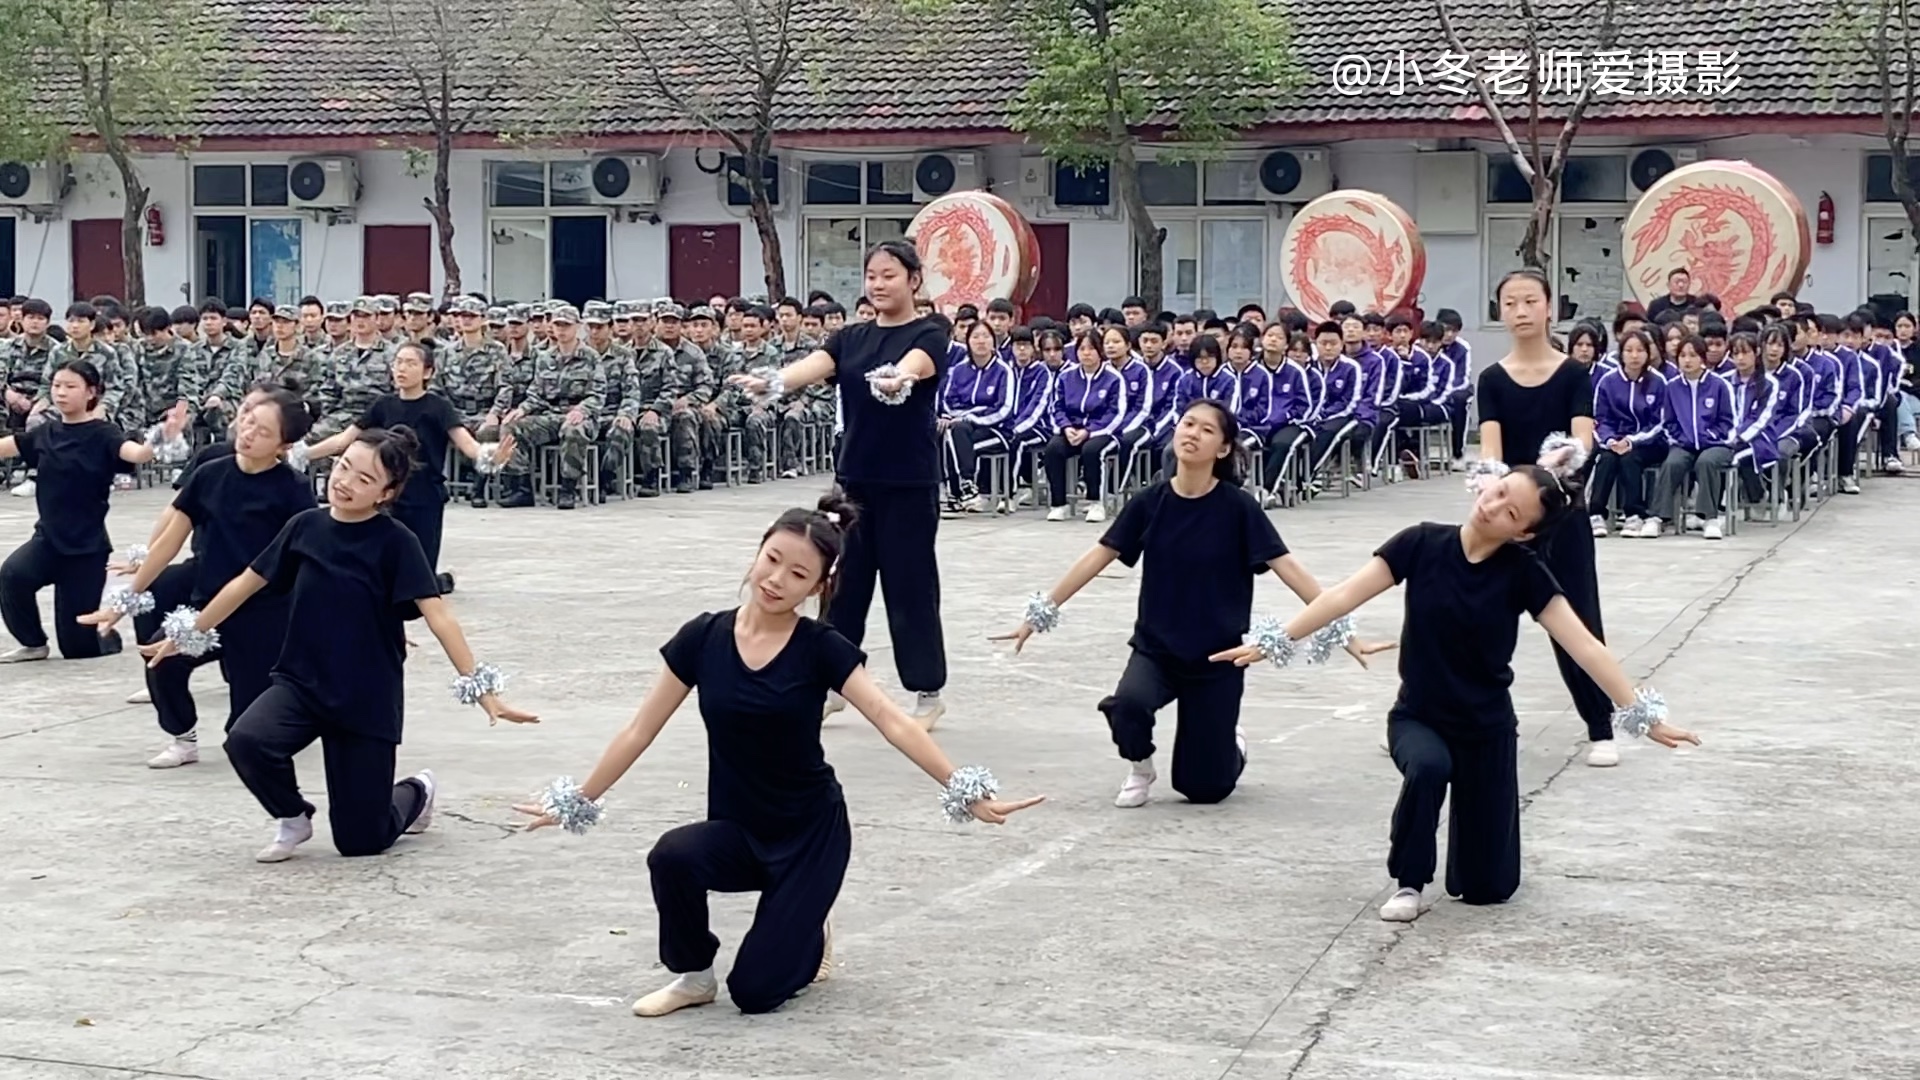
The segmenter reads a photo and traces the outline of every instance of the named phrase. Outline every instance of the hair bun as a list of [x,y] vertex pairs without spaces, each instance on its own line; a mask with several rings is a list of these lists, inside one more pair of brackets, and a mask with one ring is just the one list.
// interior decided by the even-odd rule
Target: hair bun
[[419,438],[411,427],[405,424],[397,424],[388,429],[390,437],[412,454],[417,455],[421,445]]
[[825,517],[843,533],[850,532],[859,516],[859,508],[840,488],[834,487],[820,497],[816,505],[816,510]]

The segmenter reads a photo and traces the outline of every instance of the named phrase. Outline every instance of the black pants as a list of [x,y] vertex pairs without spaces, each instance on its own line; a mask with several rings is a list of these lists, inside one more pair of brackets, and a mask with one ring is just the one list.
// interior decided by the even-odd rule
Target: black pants
[[1467,398],[1450,399],[1443,403],[1443,409],[1450,426],[1452,456],[1457,461],[1464,457],[1464,444],[1467,425],[1468,403]]
[[1402,399],[1398,406],[1402,423],[1395,439],[1397,449],[1403,453],[1418,453],[1418,442],[1412,429],[1449,423],[1448,413],[1441,404],[1431,401]]
[[1890,388],[1884,400],[1874,414],[1879,424],[1877,431],[1877,451],[1883,465],[1886,459],[1899,459],[1898,415],[1902,393],[1896,388]]
[[1193,803],[1219,803],[1232,793],[1245,764],[1235,741],[1246,670],[1228,665],[1204,664],[1196,668],[1161,660],[1133,650],[1114,693],[1099,703],[1121,757],[1129,761],[1142,761],[1154,754],[1153,732],[1157,711],[1177,701],[1177,723],[1171,770],[1171,786]]
[[1058,508],[1069,504],[1071,493],[1066,477],[1068,460],[1078,458],[1081,477],[1089,501],[1098,501],[1101,495],[1102,462],[1115,442],[1112,436],[1090,435],[1077,446],[1070,445],[1064,433],[1054,435],[1045,447],[1043,459],[1049,486],[1050,505]]
[[344,856],[369,856],[387,851],[419,815],[424,806],[424,788],[412,778],[394,784],[397,744],[342,730],[289,687],[277,684],[269,686],[236,721],[228,735],[224,746],[237,775],[269,814],[279,819],[313,815],[316,809],[301,796],[292,759],[316,740],[322,742],[331,829],[336,849]]
[[1366,469],[1366,448],[1373,431],[1372,425],[1353,417],[1340,420],[1327,421],[1316,425],[1312,450],[1313,466],[1312,471],[1316,476],[1326,468],[1342,444],[1352,446],[1352,462],[1356,471]]
[[843,551],[838,580],[826,621],[856,646],[863,642],[876,584],[882,587],[897,671],[905,689],[916,692],[939,692],[946,682],[947,668],[940,612],[940,583],[935,541],[940,521],[937,486],[894,487],[841,481],[843,489],[860,511]]
[[444,490],[440,489],[438,498],[396,501],[392,508],[391,515],[406,526],[418,538],[430,567],[437,571],[442,540],[445,505]]
[[1852,417],[1845,423],[1838,426],[1838,475],[1843,478],[1853,478],[1856,474],[1861,430],[1870,414],[1863,410],[1856,409]]
[[1647,470],[1657,468],[1666,458],[1668,450],[1667,444],[1649,441],[1631,446],[1626,454],[1619,454],[1602,445],[1596,446],[1592,458],[1592,482],[1587,492],[1588,505],[1597,513],[1605,513],[1617,485],[1622,516],[1644,518],[1648,510],[1644,478]]
[[[1263,471],[1263,475],[1267,488],[1271,491],[1278,492],[1282,490],[1287,468],[1299,446],[1312,438],[1312,433],[1306,426],[1289,424],[1274,432],[1266,442]],[[1310,477],[1295,476],[1290,478],[1298,485]]]
[[823,956],[825,923],[841,888],[850,857],[851,834],[844,804],[839,804],[795,839],[778,845],[762,845],[735,821],[713,820],[678,827],[662,835],[648,855],[652,890],[660,920],[659,944],[661,964],[676,974],[703,971],[713,966],[719,943],[709,928],[708,892],[761,892],[753,923],[743,939],[726,982],[734,1004],[744,1013],[772,1012],[815,979]]
[[1436,863],[1436,836],[1442,804],[1452,789],[1445,891],[1469,904],[1502,903],[1519,888],[1521,863],[1516,734],[1508,731],[1484,740],[1456,740],[1415,719],[1395,716],[1388,720],[1389,749],[1404,781],[1393,813],[1388,871],[1402,888],[1422,889],[1433,880]]
[[193,671],[204,664],[217,661],[229,689],[229,709],[225,729],[230,732],[243,714],[271,685],[271,671],[278,659],[287,631],[289,604],[286,596],[256,596],[222,623],[220,646],[196,658],[179,654],[145,670],[146,682],[162,731],[177,737],[196,730],[198,721],[197,706],[189,685]]
[[1791,432],[1789,437],[1794,439],[1803,454],[1808,456],[1810,467],[1825,450],[1835,431],[1834,420],[1825,416],[1814,416],[1809,418],[1805,424]]
[[942,435],[945,481],[948,497],[957,500],[979,491],[978,456],[982,453],[1007,452],[1008,445],[1005,435],[992,427],[981,425],[969,419],[958,419]]
[[[1560,584],[1564,595],[1587,629],[1599,640],[1605,641],[1598,587],[1595,545],[1584,506],[1575,505],[1548,534],[1534,542],[1539,556]],[[1552,646],[1560,673],[1592,742],[1612,739],[1612,700],[1557,642]]]
[[61,655],[67,659],[92,659],[103,654],[102,635],[93,627],[79,624],[79,617],[97,609],[107,575],[108,550],[71,556],[58,553],[45,538],[37,534],[30,537],[0,564],[0,620],[19,645],[35,649],[47,646],[48,637],[42,623],[36,597],[41,588],[54,587],[54,632]]
[[190,604],[198,569],[193,558],[170,564],[157,575],[148,590],[155,600],[152,611],[133,616],[136,643],[149,644],[159,640],[161,624],[165,616],[180,606]]

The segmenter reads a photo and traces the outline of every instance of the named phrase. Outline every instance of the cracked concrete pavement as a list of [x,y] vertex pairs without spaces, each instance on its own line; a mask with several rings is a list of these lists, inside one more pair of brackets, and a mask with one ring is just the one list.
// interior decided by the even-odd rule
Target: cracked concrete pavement
[[[1699,751],[1630,746],[1618,770],[1589,770],[1543,635],[1529,626],[1517,658],[1526,880],[1512,904],[1472,910],[1441,899],[1416,925],[1381,924],[1387,821],[1398,779],[1378,743],[1396,683],[1388,665],[1254,675],[1246,704],[1253,759],[1239,793],[1220,806],[1110,807],[1122,771],[1093,704],[1118,675],[1135,592],[1127,573],[1096,581],[1018,661],[986,642],[1098,535],[1094,527],[1021,518],[946,523],[940,535],[952,680],[941,740],[956,760],[992,765],[1009,791],[1051,798],[1004,830],[944,828],[930,784],[855,717],[826,732],[855,819],[855,855],[836,915],[836,976],[775,1015],[743,1018],[726,1004],[645,1022],[626,1005],[661,983],[644,858],[653,836],[703,810],[704,740],[690,705],[613,796],[608,824],[585,838],[513,833],[507,804],[561,773],[582,774],[641,697],[664,639],[694,612],[728,606],[760,531],[781,507],[813,500],[819,479],[561,513],[449,508],[446,562],[461,578],[455,606],[480,655],[514,672],[513,699],[544,714],[537,728],[492,728],[443,694],[446,666],[431,645],[413,660],[403,771],[431,765],[443,783],[436,825],[377,859],[339,859],[321,834],[286,865],[250,862],[271,830],[210,739],[202,764],[162,773],[142,764],[162,743],[148,707],[121,703],[140,684],[133,657],[0,669],[0,1079],[156,1077],[232,1080],[1006,1077],[1085,1080],[1662,1080],[1920,1076],[1920,991],[1915,984],[1916,730],[1906,685],[1918,648],[1904,628],[1916,574],[1901,546],[1920,503],[1920,484],[1886,480],[1795,526],[1750,526],[1728,541],[1601,542],[1603,595],[1612,644],[1708,741]],[[1458,481],[1438,478],[1276,514],[1282,533],[1324,582],[1339,578],[1400,525],[1462,513]],[[164,495],[117,496],[111,526],[122,543],[143,536]],[[714,899],[725,964],[752,914],[753,896]],[[31,504],[0,498],[0,550],[30,531]],[[1399,600],[1386,597],[1360,618],[1370,636],[1396,632]],[[891,652],[877,611],[873,668],[891,685]],[[208,716],[225,712],[216,675],[196,678]],[[1289,611],[1294,602],[1268,581],[1260,608]],[[318,755],[300,761],[317,798]]]

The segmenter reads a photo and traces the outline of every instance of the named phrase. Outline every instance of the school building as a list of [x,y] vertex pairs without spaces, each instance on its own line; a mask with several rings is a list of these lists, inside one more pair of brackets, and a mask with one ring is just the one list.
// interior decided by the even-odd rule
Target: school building
[[[1477,71],[1496,84],[1523,139],[1525,107],[1498,52],[1461,64],[1443,56],[1430,2],[1338,5],[1299,0],[1295,47],[1309,80],[1222,157],[1199,164],[1158,163],[1146,145],[1138,177],[1165,240],[1166,307],[1182,309],[1285,303],[1278,253],[1290,214],[1311,197],[1340,186],[1369,189],[1397,201],[1421,226],[1428,260],[1421,305],[1491,322],[1489,283],[1512,266],[1531,196],[1463,73]],[[148,302],[173,305],[216,294],[238,304],[259,294],[283,301],[442,289],[443,275],[429,215],[432,178],[403,147],[427,134],[393,94],[330,95],[302,59],[358,49],[369,83],[412,76],[378,67],[378,50],[277,1],[244,7],[247,80],[212,94],[190,153],[149,143],[139,165],[153,203],[145,253]],[[1713,158],[1745,158],[1796,192],[1810,220],[1831,209],[1801,294],[1822,310],[1843,310],[1872,295],[1913,299],[1915,262],[1905,216],[1894,198],[1875,87],[1797,32],[1768,28],[1691,33],[1664,19],[1624,33],[1612,54],[1563,54],[1548,103],[1565,100],[1574,77],[1606,81],[1579,131],[1551,241],[1554,269],[1572,312],[1604,315],[1625,295],[1620,226],[1641,189],[1676,164]],[[798,80],[783,99],[774,185],[789,291],[857,295],[865,246],[902,233],[919,206],[944,191],[983,187],[1011,199],[1035,224],[1042,248],[1043,282],[1030,308],[1058,314],[1071,300],[1111,305],[1134,288],[1135,245],[1107,169],[1065,169],[1010,130],[1004,110],[1024,71],[1011,48],[984,51],[956,41],[951,70],[878,62],[829,88]],[[466,290],[512,300],[764,293],[759,241],[716,138],[654,107],[603,118],[561,147],[507,149],[492,135],[463,135],[452,156],[455,247]],[[66,168],[21,162],[0,169],[0,291],[63,299],[120,290],[119,178],[103,155],[80,152]],[[970,18],[955,33],[992,34]]]

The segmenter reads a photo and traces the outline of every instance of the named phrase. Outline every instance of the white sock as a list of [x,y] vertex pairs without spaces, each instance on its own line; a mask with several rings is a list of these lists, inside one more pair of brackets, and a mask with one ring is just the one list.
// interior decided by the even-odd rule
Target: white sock
[[178,743],[193,744],[197,744],[197,728],[173,737],[173,740]]
[[710,967],[701,971],[679,974],[669,988],[679,993],[696,994],[717,991],[717,981],[714,969]]
[[1130,762],[1132,773],[1138,775],[1153,775],[1155,771],[1152,755],[1139,761]]

